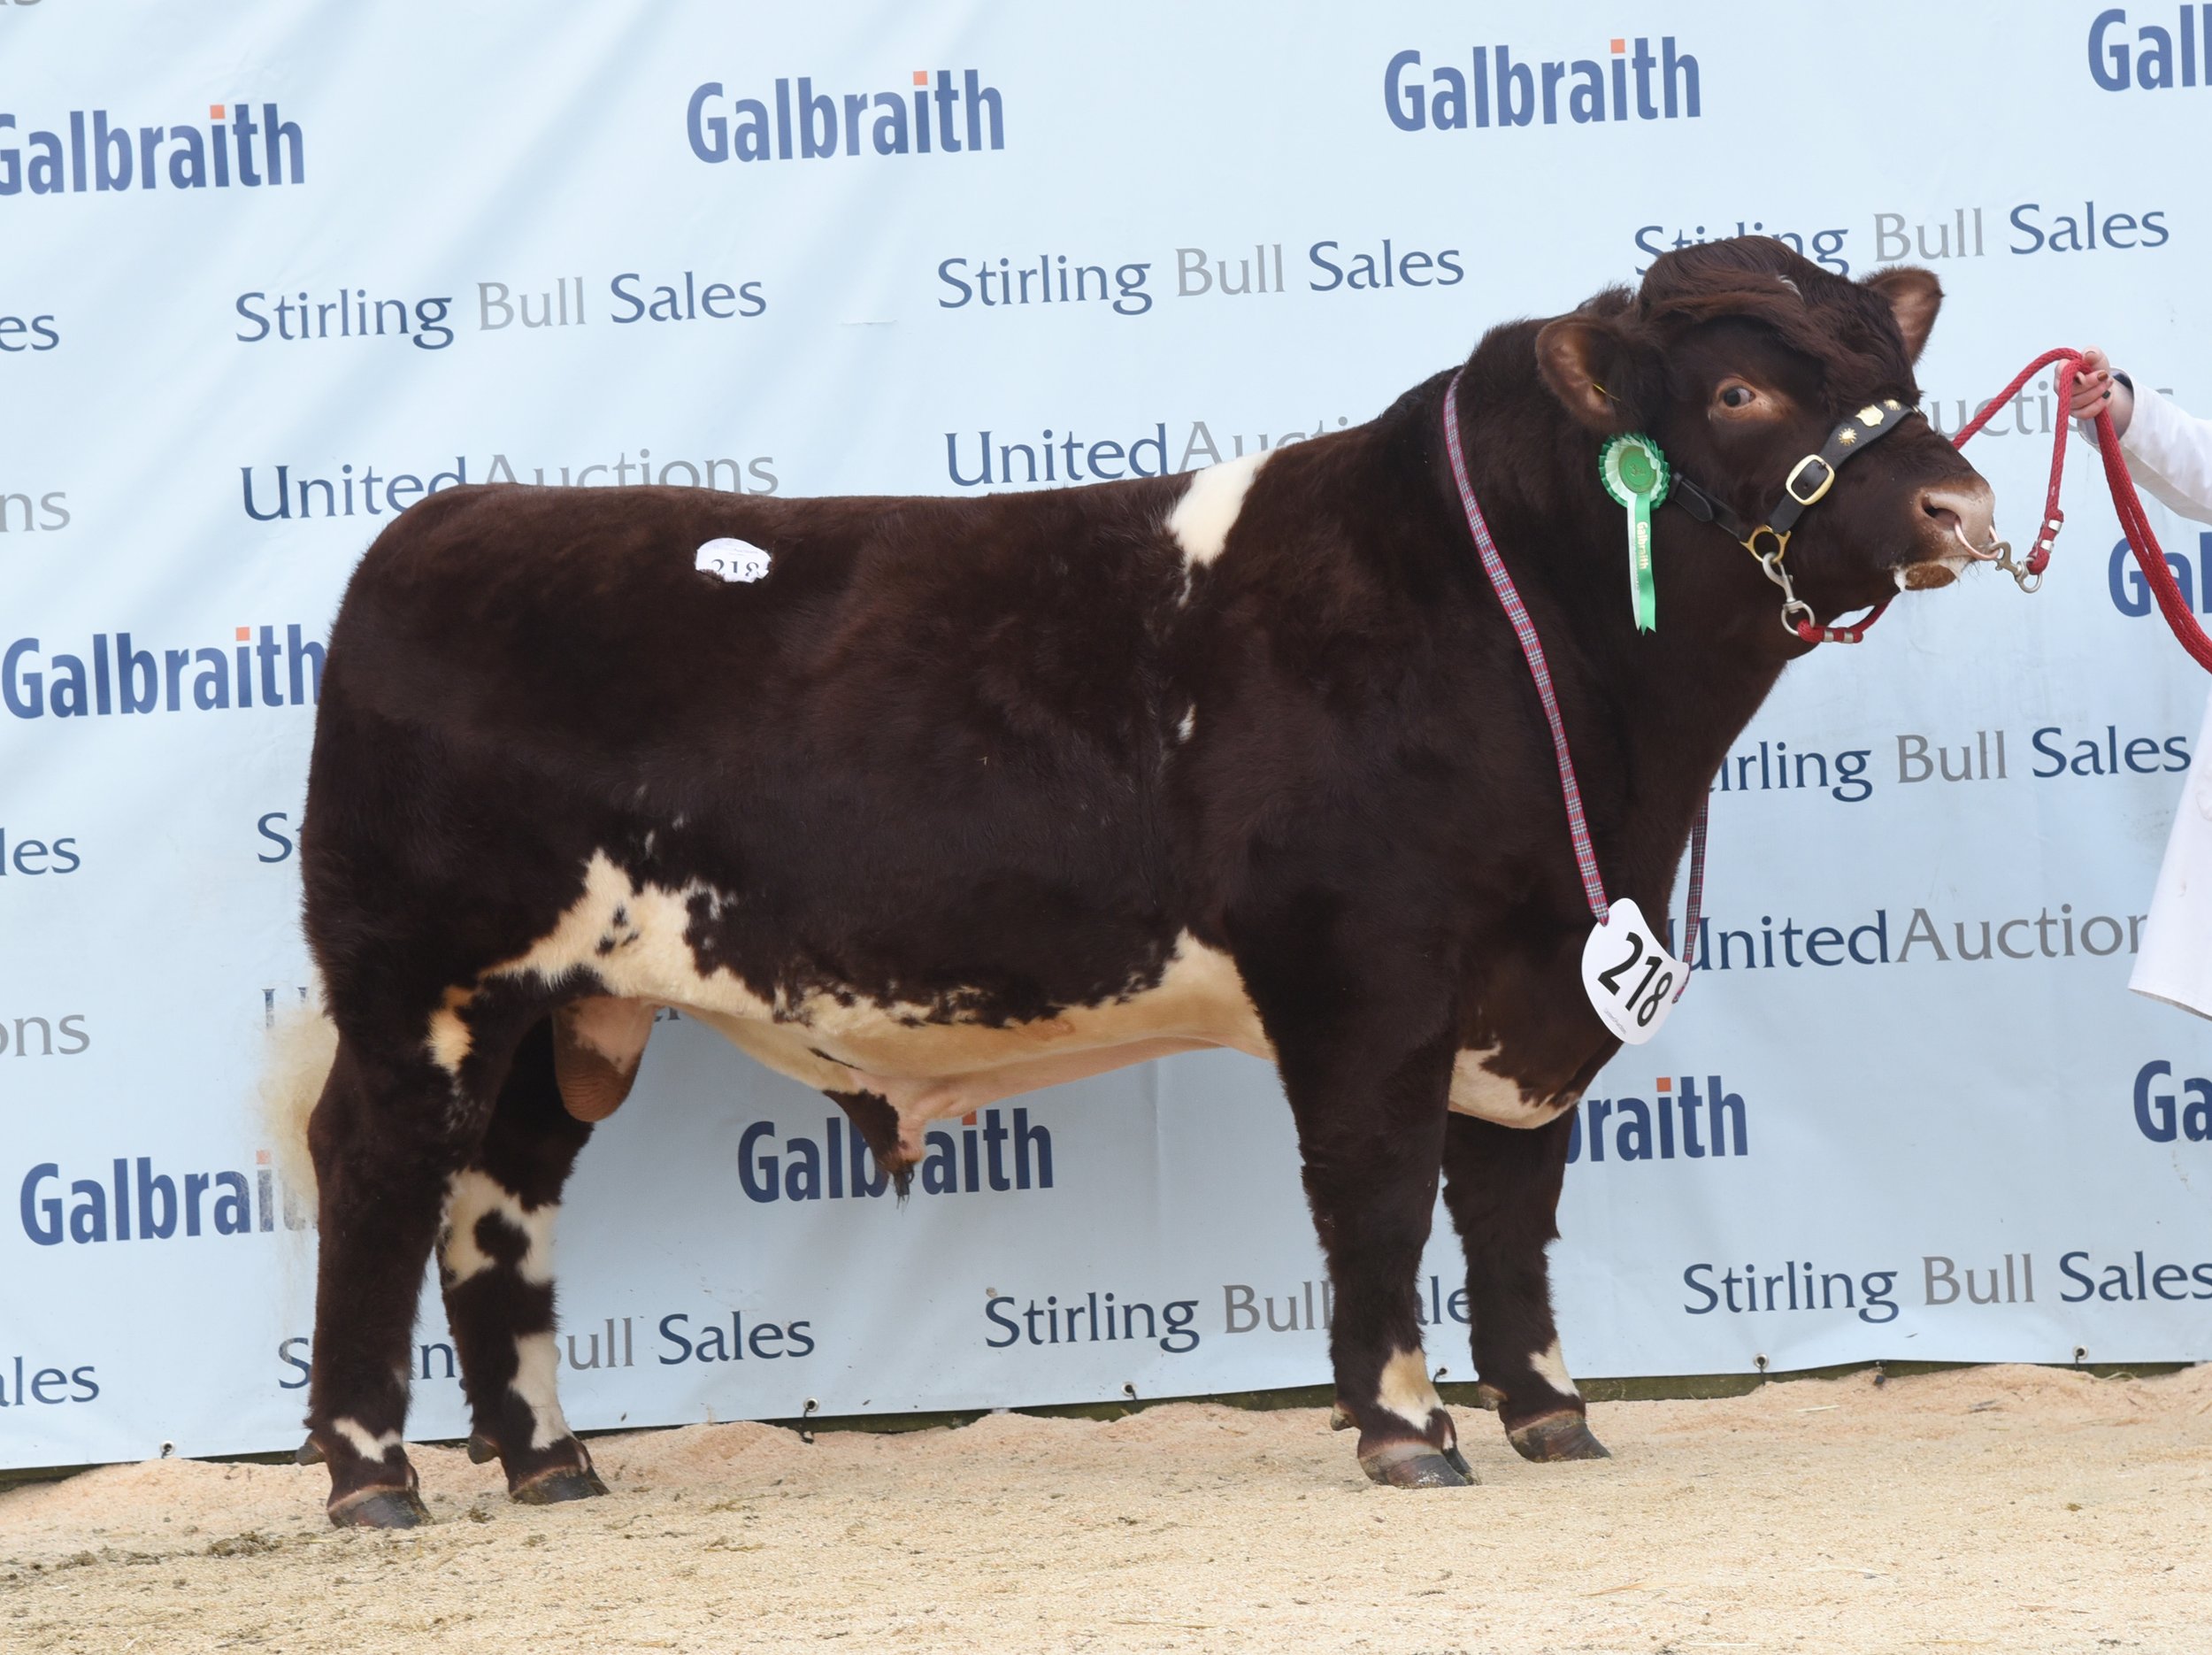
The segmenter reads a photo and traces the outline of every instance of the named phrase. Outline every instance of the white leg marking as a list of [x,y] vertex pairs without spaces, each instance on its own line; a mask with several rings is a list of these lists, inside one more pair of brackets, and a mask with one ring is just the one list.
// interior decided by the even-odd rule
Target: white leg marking
[[1496,1057],[1502,1048],[1494,1047],[1480,1050],[1463,1050],[1455,1056],[1448,1105],[1452,1111],[1512,1128],[1531,1128],[1548,1125],[1580,1100],[1578,1093],[1549,1101],[1531,1099],[1517,1082],[1489,1067],[1486,1060]]
[[1564,1363],[1560,1342],[1556,1337],[1544,1351],[1531,1353],[1530,1363],[1533,1371],[1556,1392],[1565,1396],[1578,1397],[1579,1393]]
[[1166,527],[1181,546],[1187,562],[1194,564],[1210,564],[1220,556],[1252,481],[1272,450],[1263,450],[1196,472],[1167,520]]
[[449,1183],[442,1261],[450,1285],[456,1285],[493,1267],[497,1261],[483,1250],[477,1238],[478,1223],[488,1214],[495,1213],[526,1238],[526,1247],[517,1272],[525,1282],[541,1286],[552,1281],[552,1244],[557,1203],[526,1211],[518,1197],[480,1170],[470,1168],[454,1174]]
[[1396,1351],[1383,1368],[1379,1386],[1378,1405],[1425,1434],[1427,1429],[1432,1412],[1444,1406],[1429,1377],[1423,1351],[1416,1350]]
[[373,1436],[355,1420],[348,1417],[334,1420],[332,1428],[364,1459],[382,1460],[402,1445],[402,1434],[396,1430],[388,1431],[380,1436]]
[[1194,707],[1186,710],[1179,722],[1177,739],[1179,744],[1187,743],[1194,733],[1195,721]]
[[531,1408],[534,1422],[530,1450],[541,1451],[565,1439],[570,1433],[557,1399],[557,1352],[555,1335],[549,1331],[518,1336],[516,1343],[518,1367],[510,1389]]

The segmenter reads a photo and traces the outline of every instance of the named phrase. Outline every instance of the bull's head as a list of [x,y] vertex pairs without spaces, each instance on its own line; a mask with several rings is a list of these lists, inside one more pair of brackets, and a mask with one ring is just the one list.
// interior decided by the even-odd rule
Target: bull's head
[[[1855,282],[1835,275],[1769,237],[1744,237],[1667,252],[1653,263],[1638,294],[1617,289],[1545,327],[1536,338],[1540,366],[1548,388],[1582,426],[1601,435],[1640,430],[1655,438],[1682,480],[1675,502],[1717,526],[1688,529],[1713,547],[1721,530],[1747,542],[1755,556],[1774,552],[1778,540],[1761,527],[1782,515],[1793,518],[1784,566],[1820,620],[1880,602],[1897,589],[1941,586],[1994,541],[1990,487],[1916,411],[1921,396],[1912,372],[1942,301],[1937,278],[1919,267],[1892,267]],[[1806,464],[1834,438],[1845,465]],[[1848,422],[1873,414],[1879,442]],[[1810,503],[1789,509],[1785,488]],[[1679,544],[1686,525],[1662,533]]]

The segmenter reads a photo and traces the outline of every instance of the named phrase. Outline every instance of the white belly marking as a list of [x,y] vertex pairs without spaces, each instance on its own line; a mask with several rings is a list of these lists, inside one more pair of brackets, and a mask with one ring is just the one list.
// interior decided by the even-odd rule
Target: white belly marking
[[687,939],[694,905],[703,901],[716,915],[740,900],[695,881],[679,889],[637,884],[601,851],[586,866],[584,893],[531,949],[485,974],[488,978],[534,974],[549,982],[588,969],[616,999],[678,1006],[777,1072],[825,1091],[875,1092],[892,1105],[918,1149],[920,1122],[964,1113],[1002,1097],[1179,1051],[1225,1045],[1271,1062],[1274,1053],[1230,956],[1181,933],[1156,984],[1033,1021],[994,1026],[969,1013],[917,1003],[887,1003],[825,987],[770,1001],[722,967],[701,973]]

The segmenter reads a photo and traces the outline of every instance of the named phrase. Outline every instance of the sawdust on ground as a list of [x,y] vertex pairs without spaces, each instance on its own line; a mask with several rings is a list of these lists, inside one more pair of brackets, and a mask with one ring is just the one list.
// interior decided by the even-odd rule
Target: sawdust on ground
[[404,1536],[336,1532],[324,1522],[320,1469],[168,1461],[108,1467],[0,1496],[0,1651],[478,1651],[664,1650],[1518,1651],[2212,1651],[2212,1366],[2143,1381],[2002,1366],[1901,1379],[1778,1382],[1740,1399],[1598,1405],[1592,1420],[1616,1459],[1542,1467],[1516,1459],[1487,1415],[1459,1413],[1482,1487],[1410,1494],[1370,1487],[1323,1413],[1167,1405],[1110,1424],[996,1414],[964,1428],[894,1435],[825,1433],[810,1446],[780,1428],[741,1423],[598,1438],[593,1448],[612,1497],[552,1509],[511,1505],[493,1472],[446,1448],[413,1451],[437,1524]]

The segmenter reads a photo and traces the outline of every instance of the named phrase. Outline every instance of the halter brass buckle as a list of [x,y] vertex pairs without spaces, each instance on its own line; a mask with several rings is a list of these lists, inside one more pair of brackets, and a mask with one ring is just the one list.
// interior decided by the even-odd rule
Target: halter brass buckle
[[[1802,507],[1808,507],[1822,499],[1836,480],[1836,468],[1817,453],[1804,455],[1785,480],[1785,492]],[[1798,480],[1808,466],[1819,466],[1824,473],[1818,485],[1809,495],[1799,493],[1796,487]]]

